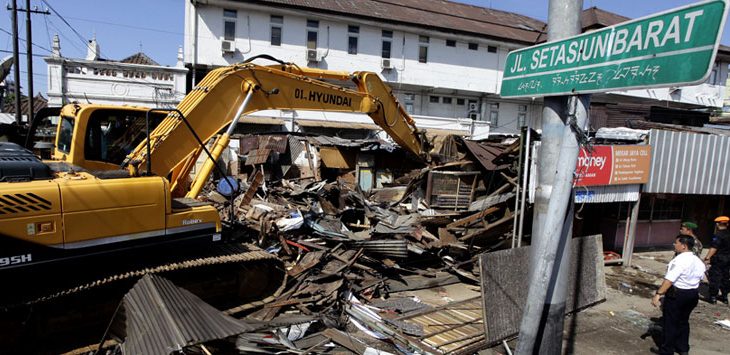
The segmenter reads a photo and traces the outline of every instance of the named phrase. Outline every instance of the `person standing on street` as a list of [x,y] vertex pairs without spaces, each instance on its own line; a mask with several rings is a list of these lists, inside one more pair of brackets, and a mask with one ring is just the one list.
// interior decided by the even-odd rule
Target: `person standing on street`
[[[715,220],[717,231],[713,237],[709,251],[707,255],[704,259],[705,263],[709,263],[710,267],[708,274],[709,288],[709,295],[707,301],[713,304],[718,300],[726,304],[728,303],[728,294],[730,291],[730,231],[728,231],[728,226],[730,218],[726,216],[719,216]],[[718,291],[722,291],[720,297],[717,297]]]
[[699,227],[695,222],[686,221],[681,224],[679,232],[683,235],[688,235],[693,237],[695,241],[694,248],[693,246],[692,251],[696,256],[701,258],[701,254],[703,249],[703,245],[695,234],[695,230]]
[[677,254],[668,265],[667,271],[660,287],[652,298],[651,303],[658,308],[662,302],[660,298],[664,295],[662,309],[663,341],[659,349],[651,348],[652,352],[660,354],[673,354],[677,352],[681,354],[689,354],[689,335],[690,331],[689,318],[692,311],[698,303],[699,297],[698,288],[706,269],[703,261],[693,254],[694,237],[679,234],[674,241],[674,248]]

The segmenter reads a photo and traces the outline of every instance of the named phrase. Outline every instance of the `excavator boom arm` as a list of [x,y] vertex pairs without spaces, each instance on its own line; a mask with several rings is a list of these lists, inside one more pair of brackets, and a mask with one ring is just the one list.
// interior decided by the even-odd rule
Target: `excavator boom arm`
[[[393,138],[395,142],[417,155],[422,155],[422,140],[412,119],[399,104],[389,88],[375,73],[365,72],[348,73],[344,72],[302,68],[293,65],[271,66],[260,66],[250,62],[221,68],[211,71],[182,101],[177,108],[185,117],[191,127],[204,142],[211,138],[234,120],[239,112],[245,115],[262,110],[276,109],[363,113],[368,115]],[[150,135],[150,157],[147,156],[146,142],[141,143],[127,158],[126,163],[138,170],[145,170],[147,158],[152,160],[151,169],[153,174],[166,177],[195,155],[199,148],[197,141],[176,112],[171,112]],[[354,81],[355,88],[349,88],[320,80]],[[243,100],[252,91],[249,102],[243,107]]]

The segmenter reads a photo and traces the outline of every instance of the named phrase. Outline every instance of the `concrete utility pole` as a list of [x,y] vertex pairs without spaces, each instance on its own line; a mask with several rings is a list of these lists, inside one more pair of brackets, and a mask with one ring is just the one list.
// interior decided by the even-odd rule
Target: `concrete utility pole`
[[27,62],[27,73],[28,77],[27,81],[28,93],[28,122],[30,123],[32,120],[34,115],[33,92],[33,88],[32,51],[32,36],[31,19],[30,0],[26,0],[26,40]]
[[17,5],[16,0],[12,0],[11,4],[12,20],[13,53],[14,63],[14,86],[16,122],[20,126],[22,119],[21,107],[20,86],[19,49],[18,38],[18,31],[17,27],[18,23],[17,14]]
[[[525,306],[521,323],[517,354],[560,354],[562,347],[562,335],[569,277],[567,268],[570,264],[570,241],[572,233],[572,208],[573,198],[572,185],[579,149],[575,128],[582,129],[586,127],[590,95],[566,97],[545,97],[542,120],[542,135],[538,171],[539,186],[537,187],[533,226],[528,298]],[[579,34],[581,30],[580,19],[583,0],[550,0],[548,23],[548,40],[553,41]]]

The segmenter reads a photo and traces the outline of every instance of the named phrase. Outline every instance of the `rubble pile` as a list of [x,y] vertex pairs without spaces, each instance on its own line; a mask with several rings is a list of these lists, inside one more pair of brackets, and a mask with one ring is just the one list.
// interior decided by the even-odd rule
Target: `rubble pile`
[[511,237],[518,150],[518,144],[474,143],[452,136],[437,144],[430,164],[421,163],[385,142],[374,140],[349,140],[321,137],[251,135],[240,137],[239,157],[228,162],[229,173],[241,190],[232,201],[224,194],[231,191],[209,183],[205,194],[218,207],[223,220],[263,249],[278,256],[285,262],[288,278],[285,286],[266,302],[244,305],[225,311],[230,315],[259,326],[257,331],[238,335],[235,344],[237,351],[319,353],[348,351],[358,353],[435,353],[439,352],[421,340],[426,335],[422,326],[399,319],[432,308],[426,304],[398,295],[405,291],[436,287],[460,282],[479,285],[477,254],[507,247]]

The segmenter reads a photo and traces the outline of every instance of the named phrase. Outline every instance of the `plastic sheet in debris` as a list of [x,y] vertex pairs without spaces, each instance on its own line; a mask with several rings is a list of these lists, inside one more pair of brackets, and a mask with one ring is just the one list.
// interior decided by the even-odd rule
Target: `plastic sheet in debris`
[[304,223],[304,219],[300,211],[298,210],[295,212],[291,212],[290,216],[280,219],[276,221],[276,225],[280,231],[289,231],[298,229],[302,227]]

